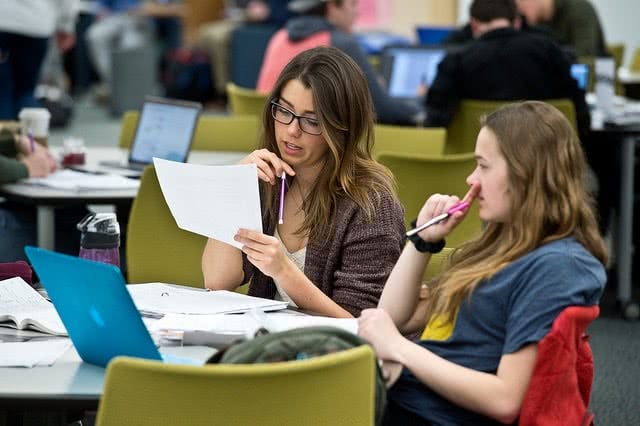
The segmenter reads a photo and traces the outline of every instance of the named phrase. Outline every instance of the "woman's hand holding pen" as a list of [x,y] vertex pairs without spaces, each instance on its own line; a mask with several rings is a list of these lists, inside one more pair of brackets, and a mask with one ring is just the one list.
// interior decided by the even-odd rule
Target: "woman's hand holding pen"
[[[422,208],[418,216],[416,226],[419,226],[431,219],[446,212],[458,203],[466,202],[470,205],[480,192],[480,185],[474,182],[462,200],[455,196],[435,194],[430,197]],[[430,242],[437,242],[445,238],[464,218],[469,210],[469,207],[454,213],[445,220],[427,228],[418,233],[421,239]]]
[[295,175],[293,168],[281,159],[274,153],[266,149],[261,149],[254,151],[246,157],[241,160],[238,164],[256,164],[258,171],[258,177],[264,181],[275,185],[281,177],[283,172],[291,176]]
[[256,231],[244,229],[240,229],[234,237],[234,240],[242,244],[242,250],[247,256],[248,260],[264,274],[279,281],[278,277],[285,272],[287,267],[291,261],[286,257],[281,242],[276,238]]

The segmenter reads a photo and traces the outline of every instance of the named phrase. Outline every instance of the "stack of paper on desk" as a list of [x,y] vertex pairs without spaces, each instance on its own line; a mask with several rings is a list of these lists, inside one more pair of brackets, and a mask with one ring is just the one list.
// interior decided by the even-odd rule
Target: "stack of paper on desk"
[[315,326],[333,326],[357,335],[357,318],[335,318],[307,315],[289,312],[273,312],[260,315],[252,315],[248,313],[240,315],[197,315],[167,314],[161,319],[151,324],[150,329],[157,330],[212,331],[210,332],[243,333],[247,336],[253,336],[258,328],[264,328],[271,332],[277,332],[297,328]]
[[66,336],[67,332],[53,305],[45,299],[35,290],[21,278],[18,277],[0,281],[0,320],[4,326],[20,329],[31,328],[45,333]]
[[259,298],[228,291],[200,291],[196,289],[160,283],[149,283],[147,284],[132,284],[127,287],[138,310],[146,313],[157,314],[181,314],[200,315],[245,312],[254,309],[265,311],[285,309],[288,302]]
[[239,228],[262,231],[261,211],[258,184],[257,169],[255,165],[210,166],[180,163],[154,158],[154,164],[164,198],[179,228],[227,243],[238,248],[242,247],[233,238]]
[[120,190],[137,189],[140,181],[113,174],[96,174],[84,173],[66,169],[55,172],[44,178],[31,178],[25,179],[21,182],[40,185],[56,189],[72,191],[95,190]]
[[71,346],[71,341],[67,338],[60,338],[49,340],[38,340],[22,342],[0,342],[0,367],[19,367],[50,366]]

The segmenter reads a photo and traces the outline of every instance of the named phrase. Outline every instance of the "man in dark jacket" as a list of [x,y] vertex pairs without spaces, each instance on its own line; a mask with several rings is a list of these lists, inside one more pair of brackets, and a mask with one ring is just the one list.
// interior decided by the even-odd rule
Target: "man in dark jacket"
[[516,8],[514,0],[474,0],[470,9],[472,31],[476,39],[461,51],[448,54],[439,65],[437,75],[427,94],[426,100],[427,116],[426,121],[429,126],[446,127],[451,121],[461,100],[470,99],[515,101],[520,100],[538,100],[568,98],[573,101],[577,114],[579,130],[582,136],[588,133],[590,120],[584,92],[578,88],[577,82],[571,76],[569,63],[565,54],[555,42],[547,37],[528,31],[520,31],[515,28]]
[[280,73],[289,60],[302,51],[318,46],[333,46],[345,52],[360,66],[366,76],[373,101],[378,122],[390,124],[415,124],[421,115],[418,106],[399,101],[390,97],[383,88],[376,73],[371,66],[366,55],[351,32],[357,13],[357,0],[295,0],[289,2],[289,10],[301,15],[289,20],[284,28],[276,33],[270,41],[265,54],[257,85],[257,91],[268,94]]

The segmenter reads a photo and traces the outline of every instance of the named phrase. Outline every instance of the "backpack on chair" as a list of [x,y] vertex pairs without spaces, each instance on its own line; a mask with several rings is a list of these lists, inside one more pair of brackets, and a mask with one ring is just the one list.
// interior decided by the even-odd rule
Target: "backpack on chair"
[[[242,364],[281,362],[299,360],[337,352],[369,343],[356,335],[336,327],[322,326],[311,327],[299,328],[273,333],[269,333],[262,329],[258,331],[257,335],[254,339],[234,344],[225,349],[218,352],[210,359],[208,363],[219,363]],[[386,386],[379,365],[376,372],[375,394],[375,414],[376,424],[380,423],[383,414],[386,401]],[[267,333],[259,335],[261,331]]]

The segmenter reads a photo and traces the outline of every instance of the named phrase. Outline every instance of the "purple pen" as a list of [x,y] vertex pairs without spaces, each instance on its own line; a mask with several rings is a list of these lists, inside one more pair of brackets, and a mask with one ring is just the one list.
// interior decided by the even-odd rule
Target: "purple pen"
[[278,223],[283,224],[284,202],[285,189],[286,181],[286,174],[283,170],[281,177],[281,189],[280,194],[279,215],[279,219]]
[[412,236],[425,229],[446,219],[455,213],[459,211],[463,211],[469,207],[470,203],[466,201],[463,201],[453,206],[446,212],[440,215],[436,216],[423,224],[407,232],[406,235],[408,237]]
[[27,132],[27,136],[30,143],[30,148],[32,154],[35,150],[34,139],[32,130],[29,128]]

